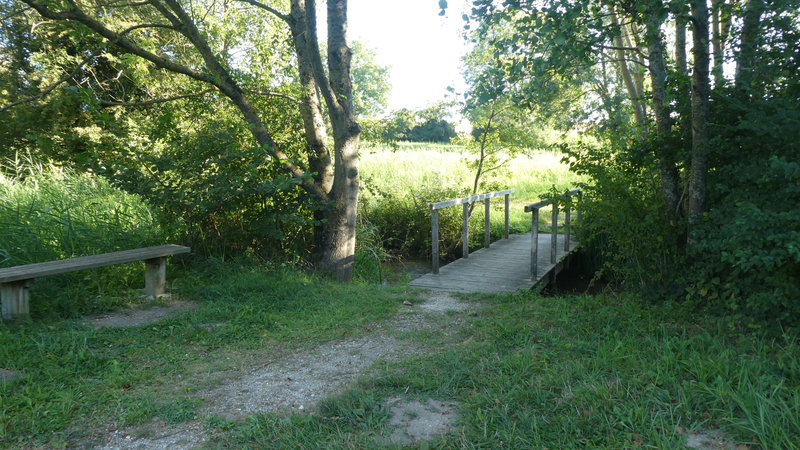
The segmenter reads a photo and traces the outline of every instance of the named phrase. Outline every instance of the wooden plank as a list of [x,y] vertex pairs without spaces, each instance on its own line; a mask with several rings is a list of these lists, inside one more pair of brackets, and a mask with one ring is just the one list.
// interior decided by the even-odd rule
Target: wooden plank
[[[524,206],[524,212],[530,212],[536,209],[540,209],[552,203],[551,199],[547,199]],[[577,195],[579,196],[579,202],[582,198],[582,191],[579,187],[574,189],[566,192],[566,193],[559,195],[559,197]]]
[[558,233],[557,235],[558,215],[558,208],[554,205],[552,209],[551,238],[550,244],[551,248],[551,254],[550,263],[554,265],[557,261],[557,241]]
[[33,280],[26,280],[16,281],[0,284],[0,317],[4,320],[14,319],[27,316],[29,313],[29,287],[33,284]]
[[541,200],[541,201],[530,204],[525,206],[524,209],[525,212],[532,212],[533,210],[537,210],[551,204],[553,202],[550,200]]
[[531,276],[536,276],[538,268],[537,264],[538,262],[538,239],[539,211],[538,207],[532,210],[532,226],[531,237],[530,260],[530,272]]
[[166,277],[166,257],[161,257],[150,259],[145,261],[145,295],[152,298],[157,298],[165,295]]
[[472,203],[478,201],[506,195],[514,193],[515,189],[507,189],[509,190],[499,191],[481,194],[463,198],[444,201],[429,204],[432,210],[440,209],[465,203]]
[[[550,276],[555,265],[549,263],[549,252],[540,252],[537,259],[536,276],[531,277],[530,256],[532,245],[531,233],[523,235],[511,235],[508,240],[497,241],[488,249],[482,248],[472,253],[469,259],[460,259],[441,267],[438,275],[426,274],[410,282],[411,286],[423,288],[463,292],[511,292],[521,288],[529,288],[541,283],[542,279]],[[551,234],[540,234],[537,240],[539,246],[548,247],[551,241]],[[568,253],[558,248],[557,256],[561,261]],[[577,246],[577,242],[570,240],[570,250]]]
[[569,247],[571,222],[571,209],[568,205],[565,210],[565,231],[564,235],[565,237],[564,247],[565,251],[569,251]]
[[505,195],[504,206],[505,215],[504,220],[504,239],[509,239],[509,224],[510,218],[509,214],[510,208],[510,195],[507,194]]
[[186,253],[190,251],[189,247],[174,245],[162,245],[151,247],[78,257],[55,261],[43,262],[0,269],[0,283],[5,283],[76,271],[90,269],[110,265],[120,264]]

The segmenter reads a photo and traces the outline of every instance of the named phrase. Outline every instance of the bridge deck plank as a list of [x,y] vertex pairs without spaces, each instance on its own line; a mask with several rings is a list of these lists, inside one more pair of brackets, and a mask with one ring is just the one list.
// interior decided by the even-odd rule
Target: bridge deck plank
[[[530,259],[531,235],[528,233],[520,235],[510,235],[509,239],[493,242],[488,249],[484,248],[471,253],[467,259],[463,258],[441,267],[438,275],[429,273],[409,282],[410,286],[448,291],[489,293],[496,292],[512,292],[522,288],[531,288],[557,268],[555,264],[550,264],[550,246],[551,234],[541,232],[538,237],[538,267],[536,280],[530,277]],[[563,235],[559,235],[559,243],[556,261],[561,261],[566,255],[563,246]],[[577,241],[570,241],[570,252],[577,246]]]

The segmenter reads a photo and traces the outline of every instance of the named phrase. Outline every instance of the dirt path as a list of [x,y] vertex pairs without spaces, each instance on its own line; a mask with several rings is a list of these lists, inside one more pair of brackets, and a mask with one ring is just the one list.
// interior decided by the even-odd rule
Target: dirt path
[[[243,418],[253,414],[278,411],[313,411],[318,401],[343,390],[378,361],[399,360],[410,354],[417,354],[431,350],[398,335],[404,332],[423,330],[432,331],[444,326],[457,326],[464,318],[450,312],[464,312],[480,306],[461,301],[444,292],[430,292],[421,304],[403,307],[393,319],[377,328],[375,332],[356,339],[330,342],[307,351],[291,354],[254,369],[242,376],[228,381],[213,389],[198,393],[204,404],[198,411],[200,417],[218,416],[230,420]],[[396,397],[386,400],[392,414],[388,425],[393,428],[389,443],[408,444],[449,431],[452,422],[456,417],[454,404],[432,399],[424,403]],[[199,419],[175,426],[168,425],[162,421],[155,420],[144,425],[110,432],[102,449],[140,449],[191,448],[203,445],[211,438]],[[126,324],[135,319],[127,317]]]

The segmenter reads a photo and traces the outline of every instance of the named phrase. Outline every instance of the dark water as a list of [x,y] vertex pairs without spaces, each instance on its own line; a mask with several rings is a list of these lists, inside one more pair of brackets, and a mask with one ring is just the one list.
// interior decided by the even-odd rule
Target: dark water
[[402,260],[398,259],[384,264],[384,269],[387,274],[387,278],[392,282],[396,282],[401,280],[406,277],[411,280],[415,279],[427,273],[431,273],[431,260],[413,259]]
[[572,258],[569,266],[560,272],[556,278],[556,282],[549,285],[542,291],[543,295],[548,296],[580,295],[582,294],[595,295],[603,291],[607,287],[607,282],[601,278],[595,280],[595,269],[588,256],[583,252],[579,250]]

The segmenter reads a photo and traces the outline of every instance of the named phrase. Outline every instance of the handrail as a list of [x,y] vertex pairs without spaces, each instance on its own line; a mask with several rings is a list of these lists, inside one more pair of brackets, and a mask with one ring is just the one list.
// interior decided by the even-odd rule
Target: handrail
[[513,188],[508,190],[485,193],[463,198],[438,202],[429,204],[432,210],[439,209],[466,203],[472,203],[476,201],[497,197],[504,195],[509,195],[515,192]]
[[[525,212],[530,212],[534,209],[539,209],[552,203],[552,199],[546,199],[535,203],[530,204],[525,206]],[[579,194],[579,196],[582,196],[582,192],[580,188],[576,188],[559,195],[559,197],[562,197],[566,195],[572,196],[571,195]]]
[[505,196],[505,225],[504,238],[508,240],[509,234],[509,206],[510,202],[509,198],[510,194],[515,193],[514,189],[508,189],[508,190],[485,193],[457,199],[442,201],[428,204],[431,210],[432,258],[432,270],[433,274],[439,274],[439,223],[438,210],[444,208],[461,204],[463,205],[462,229],[462,249],[464,258],[469,258],[469,205],[475,201],[485,200],[485,227],[484,248],[490,248],[490,199],[496,197]]
[[[538,231],[539,211],[542,207],[553,204],[552,199],[545,199],[525,206],[525,212],[532,212],[531,249],[531,259],[530,272],[533,279],[537,279],[538,263]],[[552,209],[551,251],[550,258],[551,265],[556,263],[557,247],[557,240],[558,208],[555,204]],[[571,216],[570,206],[565,207],[565,234],[564,251],[569,252]],[[558,196],[562,197],[577,195],[579,203],[582,199],[582,189],[576,188]],[[580,222],[581,218],[581,210],[578,208],[576,221]]]

